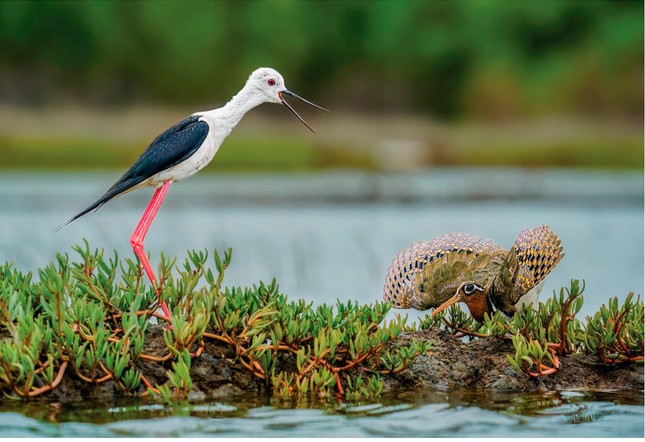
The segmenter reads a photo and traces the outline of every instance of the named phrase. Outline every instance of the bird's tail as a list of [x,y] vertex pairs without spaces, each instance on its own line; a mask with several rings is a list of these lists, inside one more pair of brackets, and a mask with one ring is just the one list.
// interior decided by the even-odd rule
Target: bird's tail
[[510,279],[512,286],[513,297],[518,299],[540,284],[556,266],[564,256],[560,239],[546,224],[533,229],[527,228],[520,233],[501,268],[501,272],[506,272]]
[[97,210],[107,201],[103,201],[100,199],[82,211],[66,221],[55,228],[54,233],[60,230],[72,222],[93,210]]
[[85,209],[63,223],[54,229],[55,233],[60,230],[72,222],[90,212],[98,210],[103,205],[110,200],[122,195],[134,189],[136,185],[143,181],[140,179],[127,179],[118,181],[96,201]]

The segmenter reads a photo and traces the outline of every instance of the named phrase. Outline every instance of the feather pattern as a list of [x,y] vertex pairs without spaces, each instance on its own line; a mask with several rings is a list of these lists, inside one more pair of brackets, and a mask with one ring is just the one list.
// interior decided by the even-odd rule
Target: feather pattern
[[437,306],[454,294],[452,287],[466,273],[470,271],[470,262],[483,255],[496,256],[500,253],[505,253],[500,245],[491,240],[481,238],[471,234],[461,233],[448,233],[428,241],[422,241],[414,244],[398,253],[392,262],[387,274],[384,290],[384,300],[393,302],[395,308],[410,308],[425,309]]
[[480,304],[484,309],[478,315],[483,317],[484,311],[498,309],[509,315],[513,314],[520,299],[533,291],[536,298],[544,278],[551,272],[563,257],[562,247],[559,239],[548,226],[544,225],[534,229],[527,228],[521,232],[510,251],[506,251],[497,243],[471,234],[451,233],[440,236],[430,241],[424,241],[414,244],[397,254],[387,273],[383,296],[386,301],[392,301],[395,308],[414,308],[420,310],[439,307],[455,295],[464,282],[474,282],[485,290],[463,299],[471,310]]
[[496,307],[507,313],[512,312],[514,307],[521,298],[542,282],[557,265],[564,255],[560,239],[546,224],[534,229],[528,228],[524,229],[519,235],[501,266],[490,295],[491,300]]

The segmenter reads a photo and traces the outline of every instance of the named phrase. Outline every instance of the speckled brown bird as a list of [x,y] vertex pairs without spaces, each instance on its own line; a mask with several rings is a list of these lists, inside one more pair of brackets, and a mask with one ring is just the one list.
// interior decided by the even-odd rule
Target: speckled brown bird
[[535,304],[545,278],[563,258],[561,241],[546,224],[533,229],[527,228],[522,231],[508,252],[494,241],[463,233],[449,233],[428,241],[423,241],[412,245],[398,254],[393,261],[387,273],[383,296],[386,301],[392,301],[395,308],[413,308],[420,310],[436,308],[433,315],[455,303],[464,302],[475,319],[482,322],[485,314],[500,310],[509,317],[524,304]]

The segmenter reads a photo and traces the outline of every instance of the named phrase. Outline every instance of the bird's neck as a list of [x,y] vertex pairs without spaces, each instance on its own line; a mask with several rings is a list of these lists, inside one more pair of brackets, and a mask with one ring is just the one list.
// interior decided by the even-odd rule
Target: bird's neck
[[263,97],[255,91],[247,84],[221,108],[205,112],[201,112],[200,115],[213,122],[215,127],[223,131],[222,135],[227,136],[247,112],[261,104],[265,101]]
[[480,292],[475,295],[471,295],[466,302],[466,304],[470,312],[472,317],[479,322],[484,322],[484,315],[487,313],[492,314],[493,310],[489,298],[488,293],[484,292]]
[[237,124],[240,120],[247,112],[261,104],[265,101],[263,97],[247,84],[234,96],[226,104],[222,109],[224,115],[228,115],[231,120]]
[[236,95],[231,98],[224,108],[231,112],[236,112],[241,113],[242,117],[247,112],[252,109],[265,102],[266,98],[262,94],[258,93],[257,89],[247,83]]

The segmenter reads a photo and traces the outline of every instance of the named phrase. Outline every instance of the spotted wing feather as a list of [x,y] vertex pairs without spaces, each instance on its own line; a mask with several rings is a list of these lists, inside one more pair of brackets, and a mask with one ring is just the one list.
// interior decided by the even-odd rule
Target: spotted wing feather
[[501,268],[500,273],[495,283],[495,291],[498,297],[491,300],[501,309],[512,311],[512,306],[523,296],[543,281],[561,260],[564,255],[560,239],[546,224],[534,229],[526,228],[520,233]]
[[441,299],[428,301],[428,295],[433,296],[434,294],[421,293],[419,285],[421,276],[427,266],[435,266],[433,273],[437,271],[445,273],[445,281],[458,279],[457,273],[468,270],[467,260],[474,259],[483,254],[492,255],[503,252],[503,248],[493,241],[464,233],[449,233],[427,241],[422,241],[414,244],[398,253],[392,262],[387,272],[383,297],[385,301],[391,301],[395,308],[415,308],[424,309],[440,305]]

